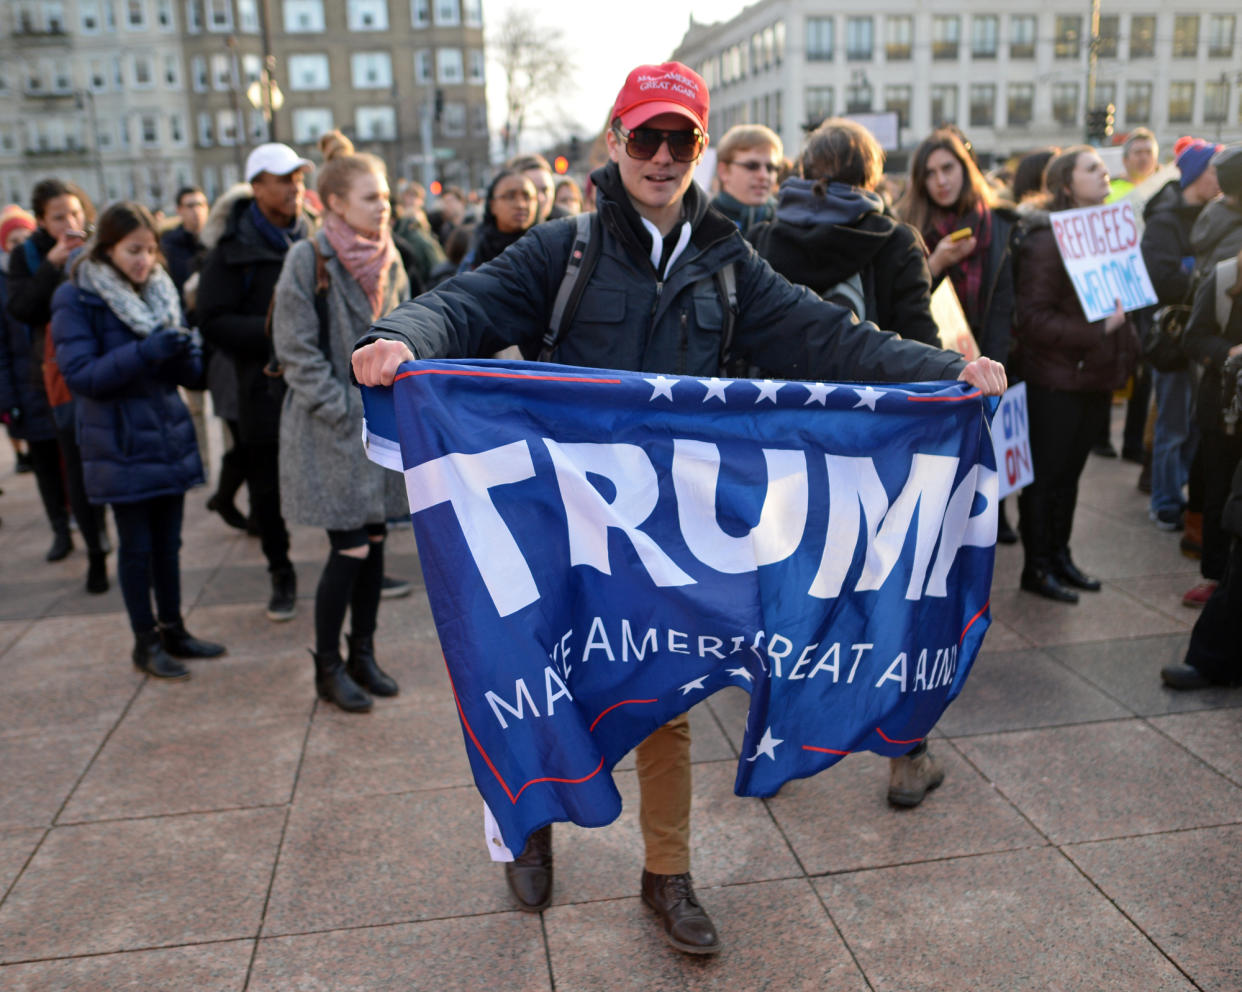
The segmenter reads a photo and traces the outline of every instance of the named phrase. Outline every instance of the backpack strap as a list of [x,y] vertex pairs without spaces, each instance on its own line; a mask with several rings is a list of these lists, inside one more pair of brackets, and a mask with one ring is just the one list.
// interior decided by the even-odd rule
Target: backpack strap
[[1239,268],[1236,257],[1230,257],[1216,263],[1215,270],[1215,313],[1217,324],[1222,334],[1227,323],[1232,307],[1232,300],[1230,296],[1230,291],[1239,280]]
[[590,276],[596,266],[602,247],[602,236],[598,229],[595,213],[580,213],[575,216],[575,234],[567,266],[554,303],[547,330],[544,336],[539,361],[551,361],[553,353],[574,318]]
[[725,371],[731,359],[731,347],[738,316],[738,301],[735,263],[730,262],[712,274],[722,305],[722,317],[721,340],[719,355],[719,368]]
[[[329,316],[327,309],[327,298],[331,283],[331,279],[326,260],[312,236],[309,240],[315,257],[315,274],[314,307],[318,324],[318,347],[332,368]],[[274,291],[268,304],[264,325],[265,333],[269,340],[269,358],[262,371],[268,378],[279,378],[283,376],[283,364],[277,359],[272,340],[272,327],[275,297]]]

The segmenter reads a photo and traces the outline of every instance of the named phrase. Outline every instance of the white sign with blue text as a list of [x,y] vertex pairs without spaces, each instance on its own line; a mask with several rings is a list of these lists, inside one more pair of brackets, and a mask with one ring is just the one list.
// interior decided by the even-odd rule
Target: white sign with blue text
[[992,437],[998,476],[998,498],[1002,498],[1022,488],[1034,481],[1034,474],[1029,441],[1026,388],[1025,383],[1011,385],[1002,398],[991,424]]
[[1061,257],[1087,319],[1093,321],[1102,320],[1114,311],[1119,300],[1124,311],[1129,312],[1156,304],[1157,299],[1140,251],[1141,230],[1132,202],[1123,200],[1099,206],[1054,212],[1051,216],[1052,228]]

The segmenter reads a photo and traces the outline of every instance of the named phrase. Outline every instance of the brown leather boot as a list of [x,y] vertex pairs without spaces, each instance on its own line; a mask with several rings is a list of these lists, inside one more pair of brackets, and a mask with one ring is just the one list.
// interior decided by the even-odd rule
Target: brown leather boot
[[667,940],[674,947],[686,953],[704,955],[717,954],[721,949],[721,942],[713,923],[694,893],[690,874],[662,875],[643,870],[641,888],[643,901],[660,917]]
[[520,910],[531,912],[540,912],[550,904],[553,878],[552,839],[552,828],[550,824],[530,834],[522,851],[513,861],[505,864],[505,874],[510,890],[518,901]]
[[1183,555],[1196,559],[1201,558],[1202,548],[1202,532],[1203,516],[1202,512],[1195,512],[1187,510],[1184,515],[1184,528],[1180,543],[1180,549]]

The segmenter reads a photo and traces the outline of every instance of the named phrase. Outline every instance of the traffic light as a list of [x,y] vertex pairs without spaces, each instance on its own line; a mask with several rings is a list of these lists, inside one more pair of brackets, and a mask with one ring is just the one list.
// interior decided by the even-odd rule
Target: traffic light
[[1113,134],[1115,121],[1115,106],[1110,103],[1104,107],[1091,109],[1087,112],[1087,137],[1090,142],[1103,143]]
[[444,107],[444,90],[436,88],[434,95],[434,120],[438,123],[441,119]]
[[569,161],[563,154],[554,158],[553,166],[555,173],[559,175],[563,175],[568,171],[569,165]]
[[568,156],[570,162],[578,162],[581,156],[581,142],[578,136],[570,136]]

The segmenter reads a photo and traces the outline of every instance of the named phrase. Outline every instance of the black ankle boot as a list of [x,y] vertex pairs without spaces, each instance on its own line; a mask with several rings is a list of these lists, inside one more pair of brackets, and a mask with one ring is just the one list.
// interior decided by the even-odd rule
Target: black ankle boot
[[349,712],[368,712],[372,708],[373,700],[353,679],[348,672],[338,652],[324,653],[311,652],[315,663],[316,679],[316,688],[319,698],[334,703],[342,709]]
[[231,498],[225,500],[218,492],[207,500],[206,508],[210,511],[217,513],[227,525],[233,528],[244,531],[248,529],[249,521],[236,507]]
[[347,640],[349,647],[346,669],[350,677],[365,690],[376,696],[389,697],[398,695],[399,690],[398,683],[379,668],[375,658],[372,636],[362,636],[348,635]]
[[524,848],[513,861],[505,864],[506,879],[511,891],[519,902],[519,908],[527,912],[539,912],[548,906],[551,900],[553,879],[552,826],[548,825],[530,833]]
[[135,634],[135,644],[132,656],[135,666],[153,677],[169,680],[182,680],[190,677],[190,672],[179,662],[168,655],[161,644],[160,631],[156,629]]
[[1052,561],[1052,570],[1061,583],[1087,591],[1098,591],[1102,588],[1100,580],[1084,574],[1072,560],[1069,551],[1065,549],[1055,555]]
[[1079,601],[1078,595],[1072,590],[1063,585],[1052,571],[1043,567],[1029,566],[1022,570],[1020,585],[1023,590],[1031,592],[1051,600],[1073,604]]
[[55,531],[53,542],[45,557],[48,562],[54,562],[62,560],[67,557],[74,547],[70,533],[67,529]]
[[85,588],[89,594],[101,594],[108,592],[109,584],[106,568],[106,555],[101,551],[90,551],[88,569]]
[[221,644],[205,641],[194,637],[186,630],[182,619],[173,624],[160,624],[159,632],[163,648],[169,655],[180,658],[191,658],[200,659],[217,657],[225,653],[225,647]]

